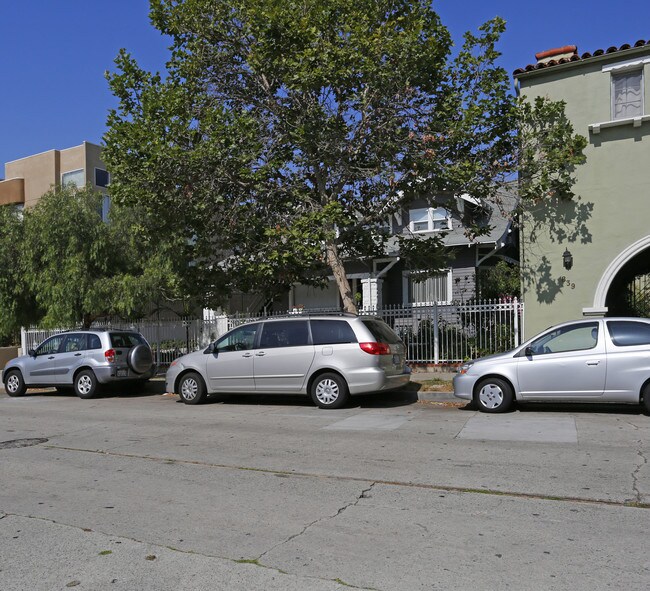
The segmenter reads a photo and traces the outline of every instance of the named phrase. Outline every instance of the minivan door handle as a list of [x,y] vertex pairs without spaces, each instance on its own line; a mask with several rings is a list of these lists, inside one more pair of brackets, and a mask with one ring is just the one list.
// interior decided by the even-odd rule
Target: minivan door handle
[[585,363],[589,366],[595,366],[599,365],[600,361],[601,360],[596,360],[594,361],[589,361]]
[[263,351],[259,352],[258,352],[254,355],[259,356],[264,356],[265,354],[265,352]]
[[252,353],[248,352],[242,355],[242,357],[247,358],[252,357]]
[[74,357],[75,356],[80,356],[83,354],[81,353],[75,353]]

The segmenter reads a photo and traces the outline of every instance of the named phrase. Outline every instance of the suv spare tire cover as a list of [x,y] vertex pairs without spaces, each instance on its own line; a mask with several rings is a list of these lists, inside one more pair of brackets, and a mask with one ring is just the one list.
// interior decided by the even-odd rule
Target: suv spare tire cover
[[138,344],[129,351],[127,359],[128,365],[135,373],[142,374],[148,371],[153,366],[153,358],[151,349],[147,346],[143,344]]

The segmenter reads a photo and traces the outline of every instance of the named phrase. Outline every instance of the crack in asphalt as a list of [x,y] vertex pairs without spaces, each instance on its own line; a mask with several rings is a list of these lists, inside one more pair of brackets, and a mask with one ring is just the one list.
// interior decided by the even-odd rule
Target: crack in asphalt
[[639,447],[637,450],[637,454],[641,459],[640,463],[632,473],[632,488],[635,493],[636,500],[634,501],[638,504],[641,504],[642,494],[639,488],[639,474],[641,470],[644,466],[648,464],[648,461],[644,454],[642,445],[642,441],[638,441]]
[[[89,532],[94,533],[114,539],[119,539],[141,544],[145,544],[154,548],[163,549],[181,554],[199,556],[203,558],[223,560],[237,564],[248,564],[276,572],[281,575],[290,576],[320,581],[336,583],[350,588],[361,589],[365,591],[380,591],[375,589],[366,587],[360,587],[344,582],[337,578],[318,577],[310,575],[291,573],[278,568],[262,564],[256,561],[250,561],[233,558],[191,550],[184,550],[171,546],[154,542],[146,541],[123,535],[110,533],[100,530],[87,528],[42,517],[17,513],[0,513],[0,519],[8,517],[13,517],[39,521],[88,533]],[[359,497],[354,504],[362,497]]]
[[132,454],[52,445],[43,445],[42,448],[54,449],[65,451],[103,455],[113,457],[151,461],[170,464],[184,464],[216,469],[223,469],[307,478],[325,479],[339,481],[372,483],[405,488],[497,496],[534,500],[592,504],[596,505],[650,509],[650,503],[645,503],[638,501],[602,499],[591,497],[580,497],[544,494],[482,488],[475,488],[449,485],[385,480],[369,478],[302,472],[297,471],[214,463],[195,460],[187,460],[147,455]]
[[343,513],[347,509],[356,505],[364,498],[368,498],[368,494],[376,484],[376,482],[372,482],[369,487],[365,489],[357,496],[355,500],[338,509],[335,514],[326,516],[319,518],[304,526],[300,532],[293,534],[286,539],[273,546],[261,554],[256,560],[260,560],[265,556],[274,550],[305,534],[308,529],[322,522],[334,519]]

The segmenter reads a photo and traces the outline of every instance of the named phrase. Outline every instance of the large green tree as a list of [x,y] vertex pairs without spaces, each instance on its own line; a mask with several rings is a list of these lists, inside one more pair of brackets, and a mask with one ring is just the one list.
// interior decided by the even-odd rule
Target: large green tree
[[[28,299],[36,303],[38,313],[29,319],[29,323],[37,322],[46,327],[74,326],[80,324],[87,328],[98,317],[117,314],[128,317],[138,317],[151,302],[175,291],[175,273],[164,250],[153,253],[136,229],[139,223],[137,213],[130,209],[112,209],[110,223],[102,219],[102,195],[88,188],[67,187],[54,189],[44,195],[33,208],[24,211],[23,218],[15,232],[19,232],[22,238],[15,262],[20,270],[21,286]],[[25,306],[17,305],[14,317],[25,324]]]
[[20,327],[28,325],[37,320],[42,315],[28,286],[23,266],[24,241],[23,214],[21,210],[13,206],[1,206],[0,211],[0,275],[0,345],[20,342]]
[[[505,26],[501,19],[490,20],[475,34],[466,33],[463,46],[453,54],[451,36],[427,0],[151,0],[151,23],[172,40],[166,75],[144,72],[124,49],[116,60],[118,71],[107,76],[120,105],[109,114],[104,157],[112,172],[112,196],[120,202],[135,205],[157,224],[149,239],[155,242],[156,234],[185,240],[174,252],[177,268],[195,278],[196,291],[210,305],[232,289],[274,292],[297,282],[316,282],[328,268],[336,279],[346,310],[356,310],[344,266],[346,258],[370,259],[383,253],[387,236],[380,230],[387,218],[417,198],[453,209],[454,195],[469,193],[482,200],[497,199],[501,185],[515,174],[522,155],[535,154],[534,169],[527,176],[526,193],[541,199],[550,190],[570,193],[570,168],[581,155],[581,144],[564,118],[549,115],[546,103],[522,108],[509,91],[508,74],[495,63],[499,55],[495,46]],[[397,237],[402,258],[414,268],[434,273],[443,264],[444,254],[439,236],[423,239]]]

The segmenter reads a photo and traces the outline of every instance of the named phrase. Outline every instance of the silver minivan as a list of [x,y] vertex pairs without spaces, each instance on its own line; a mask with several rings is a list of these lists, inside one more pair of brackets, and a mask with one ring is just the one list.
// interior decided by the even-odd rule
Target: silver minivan
[[315,404],[322,408],[339,408],[345,404],[350,395],[394,389],[404,386],[410,379],[410,370],[405,362],[405,346],[396,333],[382,319],[346,314],[336,315],[304,315],[272,318],[246,324],[234,328],[203,350],[183,356],[173,362],[167,372],[166,391],[177,393],[186,404],[199,404],[207,395],[216,393],[307,394],[311,396]]
[[641,403],[650,411],[650,319],[610,317],[578,320],[551,327],[514,350],[469,362],[462,365],[454,379],[454,395],[460,398],[475,401],[480,411],[494,413],[507,411],[515,401],[551,401]]

